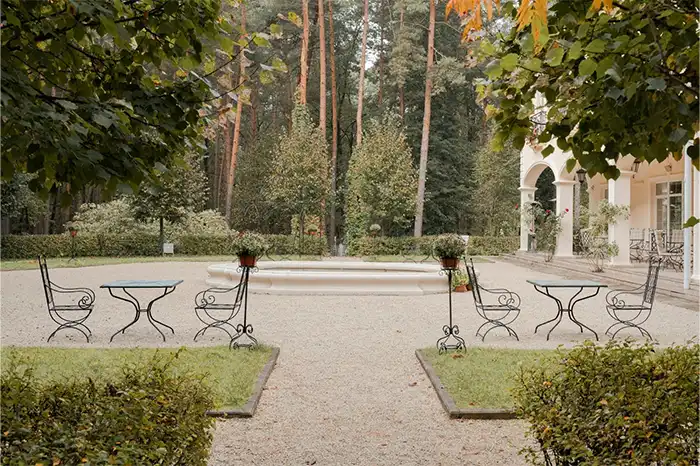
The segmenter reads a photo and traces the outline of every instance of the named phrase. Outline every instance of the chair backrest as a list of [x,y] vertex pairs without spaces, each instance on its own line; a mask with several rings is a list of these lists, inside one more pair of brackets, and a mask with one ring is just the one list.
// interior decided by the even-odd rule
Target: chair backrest
[[41,256],[38,256],[38,260],[42,279],[43,286],[46,299],[49,310],[53,309],[54,305],[54,301],[51,287],[51,283],[45,257]]
[[676,229],[672,229],[669,236],[669,241],[670,245],[675,246],[682,245],[683,243],[683,230]]
[[643,296],[643,303],[649,304],[650,308],[653,305],[655,297],[660,267],[661,262],[659,258],[652,257],[649,261],[648,273]]
[[666,253],[666,242],[664,232],[661,230],[652,230],[651,233],[652,248],[651,249],[654,253],[661,254]]
[[472,287],[472,291],[476,305],[482,305],[482,301],[478,284],[477,277],[474,267],[472,258],[470,260],[470,264],[465,264],[469,281]]
[[644,240],[644,231],[643,229],[635,228],[631,228],[630,231],[630,240],[639,242]]

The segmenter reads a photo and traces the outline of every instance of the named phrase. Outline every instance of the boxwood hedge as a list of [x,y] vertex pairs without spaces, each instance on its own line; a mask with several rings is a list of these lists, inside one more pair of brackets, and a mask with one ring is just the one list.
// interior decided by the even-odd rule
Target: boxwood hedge
[[[424,236],[419,238],[411,237],[364,237],[354,239],[349,246],[349,255],[364,256],[389,255],[422,255],[429,256],[432,252],[432,245],[437,236]],[[466,253],[476,256],[491,256],[512,253],[519,248],[519,238],[510,236],[498,236],[494,237],[478,236],[470,236]]]

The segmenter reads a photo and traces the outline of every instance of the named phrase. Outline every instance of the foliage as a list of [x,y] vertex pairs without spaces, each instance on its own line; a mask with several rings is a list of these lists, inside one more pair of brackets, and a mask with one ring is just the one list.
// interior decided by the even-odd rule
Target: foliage
[[2,447],[4,460],[12,459],[13,464],[174,464],[206,465],[212,437],[213,419],[204,414],[213,405],[210,389],[203,385],[201,378],[190,374],[175,375],[170,367],[178,353],[168,359],[155,357],[147,364],[124,366],[122,375],[113,380],[97,382],[91,379],[45,382],[36,376],[30,363],[11,359],[0,380],[2,391]]
[[609,242],[607,234],[609,225],[614,225],[618,220],[628,218],[630,213],[630,206],[613,205],[603,198],[600,202],[596,211],[592,213],[586,213],[589,217],[589,225],[588,232],[591,237],[591,244],[586,252],[586,256],[593,268],[592,272],[602,272],[605,261],[619,254],[619,246],[614,242]]
[[469,284],[469,280],[468,276],[465,271],[464,271],[460,268],[456,270],[455,269],[452,280],[452,284],[455,288],[462,285],[466,285]]
[[438,236],[433,243],[433,255],[438,258],[461,258],[465,253],[467,245],[463,239],[458,234],[444,234]]
[[[485,69],[488,78],[478,86],[482,95],[489,103],[499,103],[498,107],[490,106],[488,111],[496,123],[496,145],[511,137],[520,149],[535,125],[530,116],[538,110],[546,112],[546,119],[536,140],[547,145],[541,153],[546,156],[554,151],[554,145],[573,154],[569,169],[577,162],[592,176],[599,173],[608,178],[617,178],[620,169],[609,163],[627,154],[648,162],[665,160],[670,152],[678,160],[682,155],[682,147],[690,140],[695,140],[688,153],[698,167],[700,142],[695,135],[698,125],[698,43],[696,5],[692,2],[681,2],[620,0],[613,9],[592,13],[589,0],[554,2],[549,11],[551,35],[543,31],[542,38],[543,54],[539,52],[532,35],[514,29],[494,41],[484,41],[481,45],[482,58],[490,60]],[[517,12],[510,2],[503,7],[504,16],[515,19]]]
[[263,236],[255,233],[249,233],[241,233],[233,237],[232,246],[232,251],[235,256],[248,256],[259,257],[263,255],[267,249],[268,245]]
[[[32,187],[48,190],[66,182],[74,193],[88,185],[105,185],[112,190],[120,183],[130,183],[133,189],[158,165],[169,165],[174,151],[187,145],[195,146],[199,137],[199,111],[210,92],[207,82],[188,72],[208,57],[219,34],[232,31],[227,21],[219,21],[219,0],[193,0],[134,2],[115,2],[111,0],[32,2],[10,0],[3,3],[2,54],[2,93],[3,131],[2,175],[6,178],[23,169],[37,175]],[[167,73],[160,73],[158,67],[170,68]]]
[[375,223],[369,226],[369,232],[374,235],[379,234],[380,231],[381,233],[382,228],[380,225]]
[[27,229],[32,225],[35,219],[40,215],[44,214],[46,210],[46,203],[41,200],[36,194],[29,189],[29,182],[35,178],[34,174],[16,173],[7,181],[0,181],[0,187],[1,213],[3,218],[8,218],[12,222],[23,222],[23,227]]
[[374,119],[368,124],[363,136],[362,144],[354,150],[347,173],[346,220],[346,231],[349,241],[364,235],[372,224],[377,224],[381,229],[389,234],[403,231],[410,221],[415,211],[415,194],[417,187],[416,171],[413,165],[411,152],[400,124],[394,117],[387,114],[380,120]]
[[301,218],[301,231],[303,231],[304,217],[308,214],[320,214],[323,202],[328,200],[330,193],[330,168],[327,153],[325,136],[319,128],[314,125],[305,106],[297,104],[293,111],[291,132],[281,137],[273,159],[271,177],[269,187],[269,195],[271,200],[289,212],[299,214]]
[[699,443],[697,374],[700,369],[700,348],[697,344],[656,350],[649,342],[639,347],[630,343],[612,340],[603,348],[589,341],[567,352],[559,351],[558,364],[522,369],[514,393],[519,415],[530,423],[529,433],[539,443],[538,448],[528,447],[523,450],[530,463],[563,466],[585,464],[622,464],[639,465],[662,464],[697,464]]
[[475,224],[480,226],[479,233],[486,236],[517,235],[520,222],[517,206],[520,198],[519,188],[520,165],[520,153],[511,147],[501,151],[495,151],[486,145],[479,150],[476,155],[475,176],[477,185],[472,199],[475,207]]
[[562,230],[561,220],[568,211],[568,209],[558,215],[548,209],[544,209],[539,202],[531,202],[520,208],[524,209],[524,216],[527,222],[532,224],[534,229],[536,244],[536,250],[545,252],[545,261],[550,262],[556,249],[557,239]]
[[[427,257],[432,254],[432,245],[437,236],[424,236],[417,238],[412,236],[398,237],[371,237],[365,236],[356,240],[353,244],[353,248],[348,250],[348,255],[358,256],[403,255],[403,256],[416,255]],[[513,236],[484,237],[478,236],[470,236],[467,248],[468,255],[475,256],[494,256],[512,253],[519,248],[519,237]]]
[[511,254],[518,250],[520,244],[518,236],[470,236],[467,248],[468,255],[475,256],[497,256],[503,254]]

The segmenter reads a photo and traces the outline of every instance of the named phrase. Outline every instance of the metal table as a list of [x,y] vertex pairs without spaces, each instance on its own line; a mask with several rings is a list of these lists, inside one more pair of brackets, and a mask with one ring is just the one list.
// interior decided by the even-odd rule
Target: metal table
[[[104,284],[99,288],[107,288],[111,296],[117,299],[128,302],[134,306],[136,312],[133,321],[123,328],[117,331],[110,339],[110,343],[116,335],[120,333],[124,334],[125,330],[135,324],[140,318],[142,313],[146,313],[148,320],[151,324],[161,335],[164,341],[166,341],[165,335],[156,324],[159,324],[169,329],[174,335],[174,329],[166,324],[155,319],[152,315],[152,307],[155,302],[161,299],[174,291],[177,285],[183,282],[183,280],[118,280]],[[149,302],[146,308],[143,308],[136,297],[129,293],[128,289],[163,289],[163,293]],[[121,289],[127,297],[119,296],[114,293],[113,289]]]
[[[607,288],[607,285],[592,281],[586,280],[527,280],[527,282],[533,285],[536,291],[552,299],[557,303],[558,311],[556,316],[552,319],[535,326],[535,334],[540,326],[556,321],[554,325],[549,331],[547,335],[547,341],[551,333],[560,323],[565,313],[571,321],[578,325],[581,331],[585,328],[590,331],[595,335],[597,341],[599,338],[596,332],[576,319],[574,312],[574,306],[581,301],[597,296],[601,288]],[[567,307],[564,307],[562,301],[558,298],[550,293],[550,288],[563,289],[579,289],[569,300]],[[595,293],[576,299],[585,289],[595,289]]]

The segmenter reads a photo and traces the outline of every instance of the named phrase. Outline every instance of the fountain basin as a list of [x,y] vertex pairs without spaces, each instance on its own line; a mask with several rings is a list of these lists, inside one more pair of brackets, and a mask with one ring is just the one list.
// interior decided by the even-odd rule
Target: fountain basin
[[[436,264],[324,260],[322,261],[258,261],[258,271],[250,274],[249,292],[263,294],[304,295],[422,295],[448,292],[447,278],[439,273],[441,267]],[[209,265],[207,284],[218,287],[233,287],[239,283],[240,275],[237,263]]]

